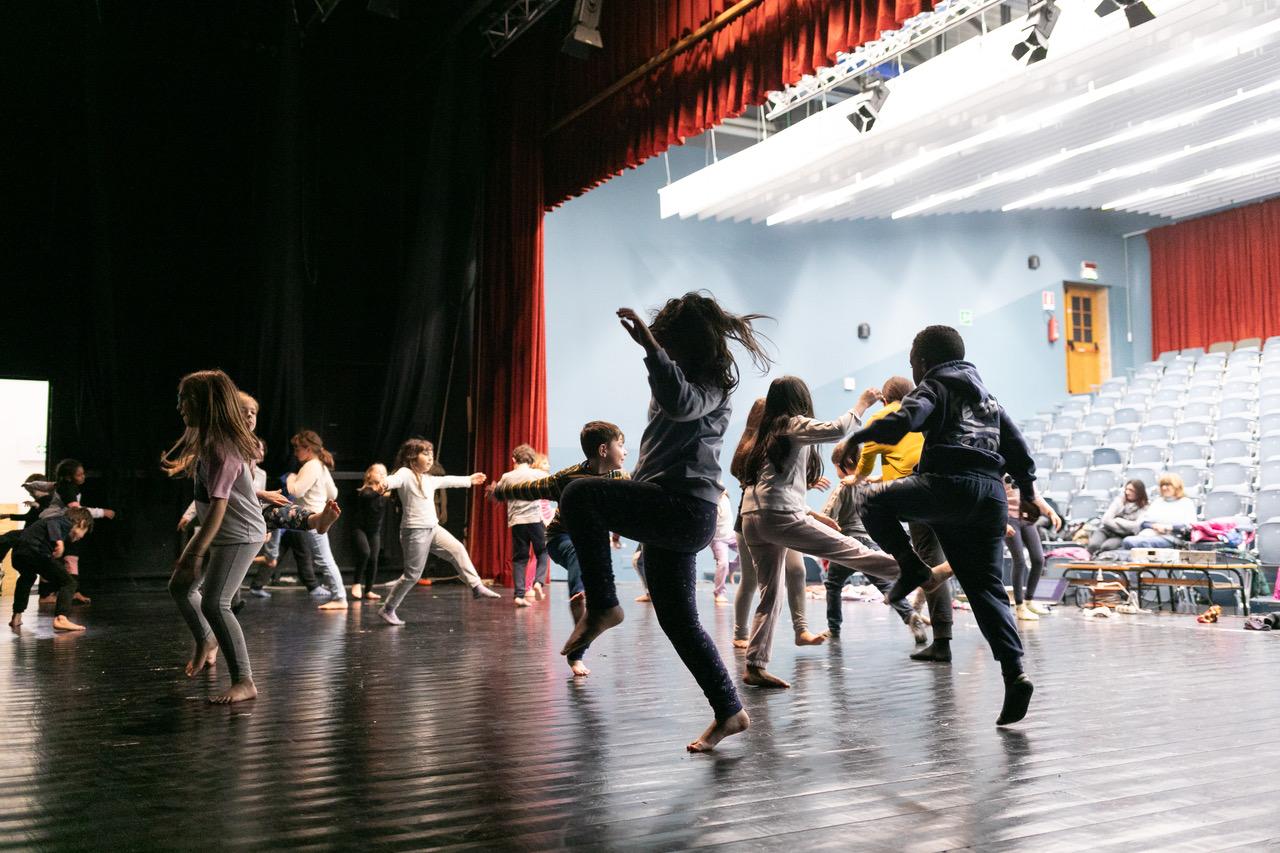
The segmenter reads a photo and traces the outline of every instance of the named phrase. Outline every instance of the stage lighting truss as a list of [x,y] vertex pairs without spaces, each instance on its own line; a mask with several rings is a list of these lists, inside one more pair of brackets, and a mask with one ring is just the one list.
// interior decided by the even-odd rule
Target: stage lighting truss
[[1156,18],[1154,14],[1143,0],[1104,0],[1095,10],[1095,14],[1100,17],[1104,17],[1122,8],[1131,29]]
[[1014,46],[1012,53],[1014,60],[1025,61],[1029,66],[1046,58],[1048,51],[1048,40],[1061,14],[1060,8],[1051,0],[1041,0],[1031,7],[1028,13],[1029,27],[1024,31],[1023,40]]
[[493,16],[482,32],[488,42],[491,56],[497,56],[537,22],[543,16],[558,4],[559,0],[508,0],[497,14]]
[[821,68],[781,91],[769,92],[766,99],[766,119],[771,121],[832,90],[846,85],[877,68],[900,59],[903,55],[918,49],[952,29],[984,13],[989,9],[1003,5],[1008,0],[941,0],[931,12],[924,12],[905,21],[900,29],[882,32],[878,39],[868,42],[849,52],[838,52],[836,65]]

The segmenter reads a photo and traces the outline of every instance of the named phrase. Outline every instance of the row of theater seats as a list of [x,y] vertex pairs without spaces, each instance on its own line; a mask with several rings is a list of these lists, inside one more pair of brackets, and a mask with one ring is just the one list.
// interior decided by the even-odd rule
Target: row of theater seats
[[1093,394],[1074,396],[1060,405],[1020,424],[1034,452],[1041,489],[1075,522],[1099,516],[1128,480],[1141,479],[1154,499],[1157,479],[1162,472],[1176,473],[1183,479],[1187,495],[1197,501],[1201,518],[1245,517],[1258,525],[1260,551],[1264,563],[1280,563],[1280,336],[1263,341],[1213,345],[1217,351],[1189,350],[1166,354],[1136,369],[1133,376],[1108,379]]

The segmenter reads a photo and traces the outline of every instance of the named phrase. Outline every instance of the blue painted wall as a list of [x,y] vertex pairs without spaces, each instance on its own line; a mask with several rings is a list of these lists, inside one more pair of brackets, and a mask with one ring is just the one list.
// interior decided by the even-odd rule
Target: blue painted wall
[[[635,449],[643,426],[648,393],[638,347],[624,334],[612,314],[619,305],[650,310],[672,295],[706,287],[732,311],[766,313],[777,319],[761,326],[776,344],[777,364],[764,378],[744,363],[725,455],[737,441],[749,402],[776,376],[791,372],[809,381],[819,416],[836,416],[852,404],[855,395],[843,390],[843,378],[852,375],[861,389],[897,373],[908,375],[907,352],[914,333],[931,322],[958,325],[962,308],[973,311],[973,326],[962,327],[970,355],[995,393],[1016,417],[1026,416],[1066,395],[1064,344],[1047,344],[1041,290],[1055,289],[1062,324],[1062,281],[1079,279],[1082,260],[1098,262],[1101,284],[1111,286],[1110,313],[1114,373],[1150,357],[1149,287],[1143,239],[1129,240],[1129,274],[1126,278],[1123,234],[1155,224],[1150,218],[1079,211],[941,216],[902,220],[781,226],[659,219],[657,191],[666,181],[666,168],[660,157],[570,202],[547,216],[545,238],[550,428],[552,465],[569,464],[580,457],[576,434],[582,422],[599,417],[621,424]],[[672,172],[683,175],[702,164],[702,151],[673,151]],[[861,321],[872,325],[870,340],[858,340],[854,331]],[[1128,341],[1126,294],[1132,298],[1133,344]],[[1027,256],[1040,256],[1039,270],[1028,270]]]

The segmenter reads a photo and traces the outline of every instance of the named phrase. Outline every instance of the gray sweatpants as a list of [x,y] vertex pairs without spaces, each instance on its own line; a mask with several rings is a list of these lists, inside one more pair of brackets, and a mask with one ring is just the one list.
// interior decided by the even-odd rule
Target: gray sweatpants
[[[735,594],[734,605],[735,616],[734,639],[745,640],[750,637],[752,602],[758,587],[757,569],[742,533],[736,533],[740,566],[741,581]],[[806,584],[806,572],[802,556],[794,551],[788,551],[784,565],[786,595],[795,633],[798,635],[807,630],[807,620],[805,612]]]
[[198,644],[211,635],[215,637],[229,667],[232,683],[253,677],[243,632],[231,609],[231,602],[262,546],[262,541],[253,542],[211,546],[203,567],[203,581],[200,575],[188,581],[179,580],[177,572],[171,577],[168,589]]
[[402,528],[400,532],[404,566],[402,575],[394,584],[387,597],[384,607],[387,611],[394,611],[402,602],[409,592],[421,577],[425,568],[431,544],[436,528]]
[[760,511],[745,515],[743,526],[747,548],[755,564],[761,595],[753,622],[747,657],[747,665],[764,668],[770,658],[775,624],[777,620],[778,591],[788,550],[830,560],[870,576],[893,580],[899,575],[899,567],[893,557],[885,553],[873,551],[856,540],[842,534],[802,513],[792,512]]

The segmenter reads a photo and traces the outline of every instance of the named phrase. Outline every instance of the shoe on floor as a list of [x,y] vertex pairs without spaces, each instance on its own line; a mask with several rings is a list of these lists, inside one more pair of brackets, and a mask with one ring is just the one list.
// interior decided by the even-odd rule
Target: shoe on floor
[[1212,624],[1217,623],[1221,612],[1221,605],[1214,604],[1207,609],[1204,613],[1197,617],[1198,622],[1204,624]]
[[263,588],[259,587],[251,587],[249,591],[250,596],[263,599],[268,599],[272,597],[272,594]]
[[378,612],[382,620],[387,623],[394,626],[401,626],[406,625],[404,621],[398,617],[394,610],[388,610],[382,607]]
[[1027,601],[1026,604],[1027,608],[1033,613],[1039,616],[1047,616],[1052,615],[1052,609],[1034,601]]
[[472,588],[473,599],[496,599],[501,597],[500,595],[481,583],[480,585]]
[[1270,631],[1271,627],[1265,618],[1256,614],[1247,618],[1244,624],[1244,630],[1261,631]]
[[1027,604],[1023,603],[1016,606],[1015,613],[1017,620],[1022,621],[1039,621],[1040,617],[1029,608]]

